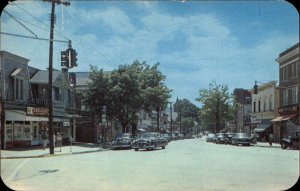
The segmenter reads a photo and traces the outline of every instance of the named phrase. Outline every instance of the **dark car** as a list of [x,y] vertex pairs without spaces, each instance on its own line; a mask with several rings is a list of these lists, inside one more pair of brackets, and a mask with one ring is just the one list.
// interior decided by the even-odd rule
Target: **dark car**
[[236,133],[232,138],[232,145],[245,145],[250,146],[251,140],[251,139],[248,133]]
[[131,149],[133,146],[133,137],[132,135],[127,133],[123,133],[123,134],[118,135],[116,138],[112,143],[112,149],[127,148]]
[[171,140],[171,136],[169,134],[165,133],[164,135],[163,133],[163,137],[165,137],[168,141],[169,143]]
[[161,149],[165,149],[165,148],[168,143],[168,140],[161,135],[160,133],[155,132],[151,132],[149,133],[145,133],[141,135],[139,139],[135,140],[133,144],[133,148],[137,151],[140,149],[147,149],[147,150],[151,149],[153,150],[159,147],[163,148]]
[[287,147],[292,148],[298,148],[299,150],[300,146],[299,140],[300,136],[300,130],[296,130],[298,131],[295,131],[291,134],[293,135],[286,138],[281,139],[281,148],[284,149],[289,148]]
[[216,134],[208,133],[210,134],[207,134],[206,138],[206,142],[215,142],[216,140]]
[[228,132],[224,134],[225,138],[224,137],[225,141],[225,144],[232,144],[232,138],[235,134],[236,133]]
[[220,144],[225,144],[225,137],[224,133],[218,133],[216,136],[216,138],[215,143]]

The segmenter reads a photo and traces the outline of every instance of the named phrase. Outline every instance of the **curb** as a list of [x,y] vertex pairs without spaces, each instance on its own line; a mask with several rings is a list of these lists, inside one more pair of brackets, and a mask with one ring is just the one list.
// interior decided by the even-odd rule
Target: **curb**
[[1,155],[0,159],[15,159],[32,158],[37,158],[52,157],[63,156],[67,155],[82,154],[96,152],[108,151],[110,149],[96,149],[98,150],[88,151],[75,152],[60,154],[46,154],[40,155],[24,156],[19,156],[3,157]]

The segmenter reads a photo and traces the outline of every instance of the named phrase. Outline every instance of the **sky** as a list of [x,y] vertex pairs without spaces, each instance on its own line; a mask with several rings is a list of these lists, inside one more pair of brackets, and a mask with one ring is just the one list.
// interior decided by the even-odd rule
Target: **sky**
[[[207,89],[210,83],[214,81],[218,84],[227,85],[231,94],[235,88],[251,89],[256,81],[263,83],[273,80],[279,81],[279,67],[276,61],[280,53],[299,42],[299,15],[296,8],[291,4],[285,1],[191,1],[187,0],[183,1],[79,1],[71,0],[69,6],[55,5],[56,17],[54,40],[71,41],[78,54],[78,67],[68,70],[72,72],[80,72],[89,71],[91,65],[110,71],[117,69],[119,65],[130,64],[137,60],[152,65],[160,63],[159,68],[166,77],[165,83],[167,87],[173,90],[170,101],[186,98],[198,106],[202,105],[194,99],[199,98],[199,89]],[[49,39],[51,6],[50,2],[25,0],[27,1],[15,1],[6,6],[1,14],[1,32],[17,34],[34,37]],[[49,42],[44,40],[29,39],[1,34],[1,42],[0,49],[29,59],[29,65],[41,69],[47,69],[49,62]],[[60,70],[60,51],[65,50],[69,47],[66,42],[54,42],[53,67]]]

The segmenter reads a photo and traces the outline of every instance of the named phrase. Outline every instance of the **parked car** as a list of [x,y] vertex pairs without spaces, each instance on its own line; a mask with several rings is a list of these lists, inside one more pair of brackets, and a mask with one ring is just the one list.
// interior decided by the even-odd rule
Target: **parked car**
[[220,144],[224,144],[225,142],[225,137],[224,133],[217,133],[215,143]]
[[123,133],[123,134],[118,135],[114,141],[112,141],[112,149],[125,148],[129,148],[130,150],[133,146],[133,136],[131,134],[127,133]]
[[236,133],[235,136],[232,137],[232,145],[238,145],[240,144],[250,146],[251,141],[250,137],[248,133]]
[[177,136],[173,133],[170,133],[169,136],[171,140],[171,141],[176,140],[177,140]]
[[148,149],[146,150],[152,149],[152,150],[157,148],[160,147],[163,149],[165,149],[165,148],[168,143],[167,139],[160,134],[160,133],[155,132],[151,132],[149,133],[145,133],[140,136],[140,138],[135,141],[134,140],[133,147],[137,152],[140,149]]
[[289,136],[285,138],[281,139],[281,148],[284,149],[289,148],[287,147],[294,148],[298,148],[299,150],[300,146],[299,140],[300,136],[300,130],[296,130],[298,131],[294,131],[291,136]]
[[216,135],[212,133],[208,133],[210,134],[207,134],[206,138],[206,142],[215,142],[216,140]]
[[177,139],[179,140],[183,140],[184,138],[184,134],[180,133],[180,135],[179,133]]
[[165,137],[168,141],[169,143],[171,140],[171,138],[169,134],[165,133],[164,135],[163,133],[163,137]]
[[235,133],[231,132],[228,132],[224,134],[225,138],[225,144],[232,144],[232,137],[235,136]]

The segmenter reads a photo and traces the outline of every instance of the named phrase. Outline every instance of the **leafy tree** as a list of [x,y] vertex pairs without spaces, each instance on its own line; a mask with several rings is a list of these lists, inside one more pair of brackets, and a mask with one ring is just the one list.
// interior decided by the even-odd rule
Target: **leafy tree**
[[231,105],[230,104],[232,101],[232,97],[228,92],[228,87],[225,85],[217,85],[216,82],[213,82],[209,84],[209,89],[200,89],[199,92],[200,96],[196,100],[200,102],[203,106],[200,113],[201,121],[202,126],[203,126],[208,130],[215,131],[213,132],[218,132],[223,128],[225,127],[225,121],[227,121],[231,120],[233,116],[232,114],[233,110]]
[[200,111],[198,107],[192,103],[187,99],[180,100],[178,98],[174,104],[174,111],[176,112],[180,112],[180,106],[181,108],[181,114],[182,118],[193,118],[195,122],[200,122],[199,114],[199,110]]
[[191,133],[192,129],[195,125],[194,121],[195,122],[200,123],[199,110],[200,112],[199,108],[192,103],[187,99],[184,99],[180,100],[178,98],[174,104],[174,111],[178,113],[178,121],[181,121],[181,131],[184,133]]
[[136,113],[142,109],[149,111],[157,107],[165,108],[171,91],[164,84],[165,77],[158,69],[159,64],[151,66],[143,62],[134,61],[131,65],[120,65],[118,69],[113,70],[109,78],[104,75],[103,70],[98,71],[96,67],[91,67],[91,76],[90,74],[91,83],[89,83],[89,91],[87,92],[88,102],[91,105],[96,109],[98,105],[103,106],[104,104],[107,108],[107,112],[111,119],[117,119],[120,123],[122,127],[122,132],[128,132],[129,126],[132,126],[134,132],[136,128],[137,117]]

